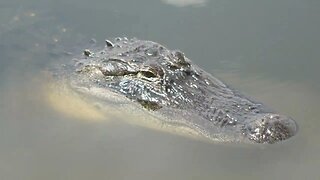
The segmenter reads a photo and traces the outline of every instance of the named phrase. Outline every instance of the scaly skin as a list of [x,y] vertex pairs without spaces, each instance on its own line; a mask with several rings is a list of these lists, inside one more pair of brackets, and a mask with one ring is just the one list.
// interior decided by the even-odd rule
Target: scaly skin
[[213,140],[222,141],[250,143],[267,143],[272,144],[292,137],[297,131],[296,123],[290,118],[286,116],[278,114],[268,109],[260,103],[255,102],[243,96],[231,89],[223,83],[192,63],[182,52],[170,50],[159,44],[154,42],[135,39],[120,38],[116,38],[114,43],[106,39],[106,46],[100,50],[85,50],[83,56],[77,59],[74,72],[70,78],[74,86],[81,87],[85,87],[89,89],[97,88],[110,90],[123,96],[138,104],[141,104],[147,111],[161,115],[164,123],[187,127],[192,129],[200,134]]

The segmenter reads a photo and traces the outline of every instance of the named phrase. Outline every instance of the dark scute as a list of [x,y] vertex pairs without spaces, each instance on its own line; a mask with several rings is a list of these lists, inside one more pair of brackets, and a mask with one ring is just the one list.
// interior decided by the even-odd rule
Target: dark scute
[[85,49],[83,52],[86,57],[90,57],[92,54],[92,53],[89,49]]
[[179,65],[184,66],[189,66],[190,64],[185,60],[185,56],[182,52],[178,51],[175,52],[175,57],[177,58],[178,62]]
[[109,40],[105,40],[107,47],[114,47],[114,44]]

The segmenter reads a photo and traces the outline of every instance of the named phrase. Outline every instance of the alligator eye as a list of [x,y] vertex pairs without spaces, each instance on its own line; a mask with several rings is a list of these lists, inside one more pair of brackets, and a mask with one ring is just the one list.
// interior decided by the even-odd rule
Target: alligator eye
[[149,81],[157,81],[158,79],[163,77],[164,73],[162,69],[156,65],[152,64],[150,65],[149,65],[145,67],[144,67],[138,72],[137,76],[142,79]]
[[140,71],[140,74],[145,77],[148,78],[155,78],[158,76],[156,74],[150,71]]

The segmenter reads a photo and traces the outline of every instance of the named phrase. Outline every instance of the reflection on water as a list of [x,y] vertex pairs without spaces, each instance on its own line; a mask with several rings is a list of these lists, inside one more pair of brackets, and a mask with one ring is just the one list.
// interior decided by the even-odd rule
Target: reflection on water
[[106,119],[103,113],[101,112],[92,104],[87,103],[85,100],[75,93],[73,93],[71,89],[68,88],[66,84],[62,84],[68,82],[63,82],[63,79],[61,83],[55,82],[53,81],[55,80],[48,80],[47,84],[44,85],[44,87],[39,86],[41,87],[43,92],[39,92],[42,93],[44,97],[43,98],[49,105],[58,112],[69,116],[75,119],[81,120],[92,121],[100,121]]
[[[315,74],[319,76],[317,68],[317,52],[312,50],[317,46],[318,37],[311,27],[316,26],[317,9],[301,2],[296,4],[291,1],[285,2],[271,1],[255,2],[243,1],[239,4],[235,3],[226,4],[220,3],[224,8],[213,16],[203,8],[204,13],[197,10],[177,11],[184,9],[163,7],[160,0],[157,5],[145,0],[141,0],[128,8],[125,1],[103,2],[90,2],[91,6],[86,6],[78,1],[49,1],[32,3],[26,8],[15,7],[15,3],[0,3],[0,147],[0,179],[20,180],[93,179],[250,179],[318,179],[318,174],[320,145],[319,140],[319,90],[316,86],[318,79],[310,75]],[[62,49],[83,48],[71,45],[93,37],[101,39],[111,36],[120,36],[124,34],[160,42],[174,48],[179,48],[198,64],[241,91],[265,103],[274,109],[290,116],[299,123],[299,131],[297,135],[285,143],[268,146],[259,146],[224,144],[212,144],[170,134],[151,130],[124,123],[119,120],[131,118],[117,116],[112,123],[108,121],[84,121],[56,111],[48,104],[43,95],[43,85],[45,78],[42,73],[51,66],[69,58],[61,58]],[[277,42],[277,48],[270,47],[264,51],[262,60],[252,49],[265,47],[265,40]],[[301,58],[305,51],[308,56],[303,67],[296,71],[290,71],[301,65]],[[292,17],[282,13],[290,6],[302,9],[292,12]],[[304,43],[312,42],[309,48],[297,49],[300,45],[302,37]],[[274,41],[274,33],[282,37],[281,42]],[[284,27],[285,22],[289,28],[283,28],[284,32],[276,31],[278,26]],[[178,27],[172,20],[182,19]],[[84,13],[92,9],[96,9],[95,13]],[[69,18],[81,23],[70,23]],[[299,25],[306,29],[295,29]],[[60,40],[54,42],[53,36]],[[310,67],[308,71],[304,71],[305,67]],[[281,47],[286,49],[282,52]],[[166,11],[168,15],[162,13]]]

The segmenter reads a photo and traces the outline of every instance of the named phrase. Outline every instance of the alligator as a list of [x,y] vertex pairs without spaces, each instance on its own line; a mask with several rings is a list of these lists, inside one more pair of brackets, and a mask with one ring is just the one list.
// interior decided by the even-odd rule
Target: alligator
[[105,93],[115,94],[135,104],[145,111],[159,117],[161,122],[176,127],[185,127],[210,140],[221,142],[232,142],[258,144],[271,144],[286,140],[296,134],[297,130],[297,125],[295,121],[287,116],[279,114],[268,108],[261,103],[254,101],[231,88],[196,65],[179,50],[170,50],[164,46],[158,43],[150,41],[140,40],[136,38],[129,39],[125,37],[122,38],[118,37],[113,42],[109,40],[105,40],[105,44],[101,49],[97,48],[85,49],[82,54],[75,58],[76,63],[71,66],[72,71],[71,75],[67,73],[71,86],[78,91],[101,97],[107,97]]

